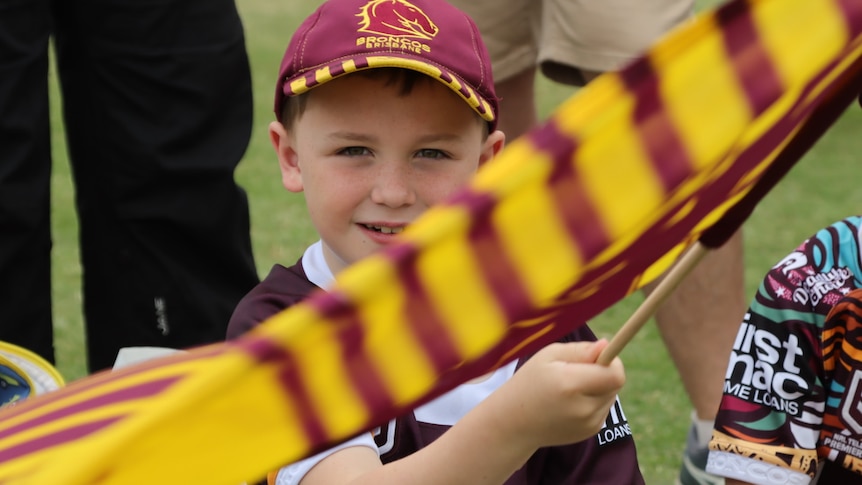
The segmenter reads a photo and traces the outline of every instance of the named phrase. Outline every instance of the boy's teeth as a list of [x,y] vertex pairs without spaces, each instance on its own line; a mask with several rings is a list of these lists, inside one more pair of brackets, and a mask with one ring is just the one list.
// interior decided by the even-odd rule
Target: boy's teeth
[[386,227],[369,225],[367,227],[385,234],[397,234],[403,232],[403,227]]

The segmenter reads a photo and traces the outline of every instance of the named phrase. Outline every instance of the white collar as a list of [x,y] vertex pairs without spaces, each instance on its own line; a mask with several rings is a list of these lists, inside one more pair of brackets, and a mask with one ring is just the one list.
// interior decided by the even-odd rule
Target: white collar
[[302,257],[302,266],[308,279],[314,284],[321,288],[326,289],[332,285],[335,280],[334,275],[325,260],[323,252],[322,241],[319,240],[307,248]]

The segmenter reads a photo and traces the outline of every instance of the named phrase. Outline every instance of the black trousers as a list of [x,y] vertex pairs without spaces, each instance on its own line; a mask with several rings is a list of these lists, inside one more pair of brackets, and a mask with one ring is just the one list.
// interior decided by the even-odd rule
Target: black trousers
[[251,131],[252,107],[250,72],[241,22],[233,0],[0,0],[0,339],[31,349],[54,362],[51,307],[50,132],[47,83],[49,38],[54,41],[79,226],[88,363],[91,372],[111,366],[121,346],[151,345],[181,348],[223,340],[227,323],[237,301],[258,282],[251,248],[247,196],[234,180],[234,171],[247,146]]

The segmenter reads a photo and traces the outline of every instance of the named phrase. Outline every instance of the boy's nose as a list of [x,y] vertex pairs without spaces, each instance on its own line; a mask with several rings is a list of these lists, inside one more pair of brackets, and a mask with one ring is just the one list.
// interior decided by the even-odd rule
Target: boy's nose
[[394,208],[414,204],[416,201],[416,195],[413,186],[413,178],[415,174],[409,164],[401,163],[397,163],[385,164],[379,168],[375,183],[372,189],[371,198],[374,203],[388,206]]

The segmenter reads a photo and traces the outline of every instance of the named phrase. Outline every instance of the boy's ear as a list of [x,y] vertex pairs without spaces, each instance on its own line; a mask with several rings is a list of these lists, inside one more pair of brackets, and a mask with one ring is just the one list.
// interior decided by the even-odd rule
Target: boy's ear
[[483,144],[482,150],[479,162],[480,166],[497,155],[503,148],[505,144],[505,136],[503,132],[499,130],[495,130],[494,132],[490,133]]
[[282,176],[282,181],[283,185],[288,191],[295,192],[301,192],[303,189],[301,172],[298,161],[298,156],[294,146],[294,142],[284,125],[277,121],[272,121],[269,126],[269,133],[271,142],[276,152]]

